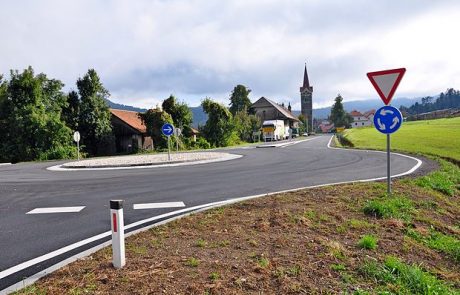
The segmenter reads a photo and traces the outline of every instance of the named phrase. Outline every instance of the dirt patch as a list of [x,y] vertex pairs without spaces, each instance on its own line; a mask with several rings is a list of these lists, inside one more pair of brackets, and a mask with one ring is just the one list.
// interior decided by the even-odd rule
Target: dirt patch
[[[406,180],[394,182],[394,191],[411,199],[415,205],[411,220],[387,219],[377,219],[364,214],[362,208],[367,201],[385,193],[385,185],[381,183],[354,184],[313,189],[262,198],[193,215],[131,237],[127,241],[127,266],[121,270],[114,270],[111,265],[111,249],[106,248],[83,260],[77,261],[46,277],[30,288],[33,292],[44,291],[48,294],[86,293],[95,294],[312,294],[353,292],[357,290],[373,290],[378,287],[378,282],[364,278],[359,271],[366,260],[382,261],[391,254],[408,264],[416,264],[455,287],[460,289],[460,264],[444,253],[433,250],[407,236],[408,227],[424,234],[434,227],[440,231],[460,239],[458,223],[460,196],[447,197],[432,191],[416,188]],[[377,248],[373,250],[361,249],[357,242],[367,233],[378,238]]]

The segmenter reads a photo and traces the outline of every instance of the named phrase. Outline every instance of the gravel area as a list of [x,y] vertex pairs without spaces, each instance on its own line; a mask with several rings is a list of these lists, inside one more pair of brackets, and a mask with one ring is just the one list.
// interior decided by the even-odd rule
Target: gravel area
[[115,167],[138,166],[157,165],[175,163],[191,162],[207,160],[214,160],[228,157],[228,156],[232,154],[215,152],[191,152],[187,153],[171,153],[171,161],[168,161],[168,154],[135,155],[102,158],[90,159],[66,163],[61,166],[64,168],[94,168]]

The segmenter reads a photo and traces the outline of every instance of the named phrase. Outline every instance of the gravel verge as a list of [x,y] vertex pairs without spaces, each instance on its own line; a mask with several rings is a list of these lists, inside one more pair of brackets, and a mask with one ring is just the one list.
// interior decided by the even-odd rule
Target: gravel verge
[[168,160],[168,154],[138,155],[134,155],[102,158],[90,159],[66,163],[62,165],[62,168],[97,168],[120,167],[144,166],[192,162],[198,161],[215,160],[227,158],[227,157],[232,154],[215,152],[191,152],[187,153],[175,153],[171,154],[171,161]]

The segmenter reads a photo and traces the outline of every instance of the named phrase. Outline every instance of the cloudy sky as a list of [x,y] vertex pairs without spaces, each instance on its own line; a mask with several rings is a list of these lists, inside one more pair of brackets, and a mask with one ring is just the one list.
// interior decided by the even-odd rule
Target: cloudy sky
[[338,92],[347,100],[378,99],[365,74],[370,71],[407,67],[407,72],[396,94],[397,97],[413,97],[437,94],[449,87],[460,88],[460,1],[404,0],[354,0],[237,0],[233,1],[189,0],[99,0],[29,0],[15,1],[1,0],[0,18],[0,73],[8,75],[10,69],[23,69],[30,64],[37,72],[43,72],[64,82],[67,90],[75,88],[75,81],[90,68],[95,68],[115,102],[142,107],[153,107],[171,93],[192,106],[198,105],[205,96],[227,103],[231,91],[236,84],[243,84],[252,89],[251,98],[254,102],[262,95],[280,102],[292,102],[294,109],[300,109],[299,87],[302,81],[304,63],[307,62],[310,80],[314,88],[314,107],[330,106]]

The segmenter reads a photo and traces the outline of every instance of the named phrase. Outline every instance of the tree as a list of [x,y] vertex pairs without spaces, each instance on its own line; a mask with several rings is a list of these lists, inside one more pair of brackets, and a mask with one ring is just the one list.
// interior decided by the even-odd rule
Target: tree
[[147,131],[148,135],[152,137],[155,145],[155,149],[159,150],[162,149],[167,148],[167,136],[163,135],[161,128],[165,123],[169,123],[173,124],[173,120],[170,114],[158,108],[154,109],[150,109],[146,112],[142,114],[139,114],[139,116],[146,126]]
[[233,118],[234,125],[239,137],[243,141],[251,141],[253,132],[259,130],[261,126],[261,122],[259,118],[254,115],[250,115],[244,110],[236,113]]
[[227,146],[233,143],[237,140],[237,136],[234,125],[232,123],[233,119],[232,115],[228,109],[223,105],[219,103],[215,102],[209,98],[207,98],[202,101],[202,105],[204,112],[208,114],[208,119],[205,125],[201,129],[202,133],[206,139],[212,146],[217,147]]
[[299,133],[302,134],[308,132],[308,127],[307,125],[308,123],[304,115],[303,114],[299,114],[298,118],[301,123],[301,125],[299,127]]
[[77,131],[78,129],[78,125],[80,109],[80,100],[77,92],[75,91],[70,91],[66,97],[66,103],[62,110],[62,117],[68,127],[72,129],[73,131]]
[[170,95],[170,97],[164,100],[162,104],[163,111],[164,111],[171,115],[175,127],[182,129],[188,127],[192,124],[193,118],[192,112],[188,106],[185,102],[180,102],[178,103],[173,95]]
[[244,111],[248,111],[251,105],[251,102],[248,96],[251,91],[251,90],[246,87],[243,85],[237,85],[233,90],[230,99],[230,111],[232,115],[234,115],[238,112]]
[[331,110],[330,119],[334,124],[337,127],[344,127],[348,128],[351,127],[351,122],[352,124],[353,118],[349,114],[345,112],[344,108],[342,103],[343,99],[339,93],[338,96],[335,98],[335,102]]
[[30,66],[21,73],[17,71],[11,71],[11,77],[8,83],[1,81],[0,92],[0,101],[1,109],[0,116],[2,140],[0,144],[0,155],[5,159],[13,162],[22,161],[68,158],[72,157],[76,154],[76,150],[71,141],[71,131],[61,119],[61,112],[65,102],[65,96],[62,91],[63,83],[58,80],[48,79],[45,74],[35,75],[33,70]]
[[108,91],[104,87],[99,77],[94,69],[90,69],[84,77],[78,79],[77,84],[78,92],[80,96],[80,107],[78,127],[82,139],[82,143],[85,147],[85,150],[91,155],[101,155],[113,153],[114,149],[114,137],[112,133],[111,114],[107,105],[106,101],[110,95]]

